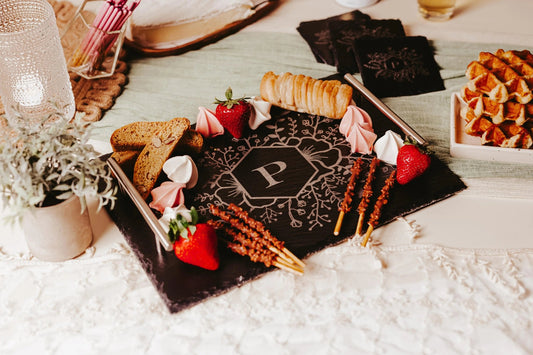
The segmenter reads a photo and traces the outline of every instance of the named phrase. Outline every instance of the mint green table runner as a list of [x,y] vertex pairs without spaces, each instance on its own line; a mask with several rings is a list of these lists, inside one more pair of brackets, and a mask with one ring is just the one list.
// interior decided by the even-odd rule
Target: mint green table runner
[[[199,106],[215,109],[214,97],[222,98],[227,87],[231,86],[235,95],[259,96],[259,83],[264,73],[271,70],[277,73],[287,71],[297,74],[303,74],[318,78],[336,73],[336,68],[316,62],[309,48],[300,36],[296,34],[241,32],[198,50],[175,56],[156,58],[137,57],[130,60],[129,82],[111,110],[107,111],[102,120],[93,125],[92,137],[97,140],[108,141],[111,132],[122,125],[135,121],[150,121],[167,120],[174,117],[188,117],[194,124]],[[449,153],[450,96],[454,92],[458,92],[467,80],[464,74],[467,64],[476,59],[480,51],[494,51],[499,48],[506,49],[533,49],[512,47],[502,44],[483,44],[456,42],[432,41],[437,63],[442,67],[441,74],[447,90],[419,95],[382,99],[387,105],[430,142],[431,148],[437,156],[447,163],[453,171],[463,178],[533,178],[533,166],[452,158]]]

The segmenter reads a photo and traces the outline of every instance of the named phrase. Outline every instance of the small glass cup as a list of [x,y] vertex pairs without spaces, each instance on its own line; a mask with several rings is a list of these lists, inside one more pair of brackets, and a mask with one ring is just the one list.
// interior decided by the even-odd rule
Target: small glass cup
[[54,12],[50,4],[45,0],[0,0],[0,53],[0,95],[8,120],[21,117],[27,120],[40,120],[55,114],[60,114],[67,118],[73,117],[75,113],[75,102]]
[[84,0],[78,8],[74,16],[67,25],[64,31],[61,35],[61,39],[67,60],[68,69],[86,79],[95,79],[113,76],[123,43],[125,34],[126,24],[125,22],[119,30],[105,31],[95,25],[94,21],[100,16],[101,6],[107,1],[97,0]]
[[374,4],[380,0],[336,0],[339,5],[351,8],[363,8]]
[[434,21],[445,21],[451,18],[453,14],[456,4],[456,0],[418,0],[418,5],[419,13],[426,19]]

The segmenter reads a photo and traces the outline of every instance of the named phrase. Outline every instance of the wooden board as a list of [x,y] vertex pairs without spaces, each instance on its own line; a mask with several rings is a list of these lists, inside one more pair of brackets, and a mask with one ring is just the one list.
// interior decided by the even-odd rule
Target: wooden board
[[254,13],[250,16],[242,20],[231,23],[205,36],[181,45],[169,48],[151,48],[143,46],[125,37],[125,46],[140,54],[155,57],[181,54],[191,50],[199,49],[204,46],[215,42],[221,39],[237,32],[241,29],[256,21],[270,13],[279,4],[280,0],[265,0],[254,7]]

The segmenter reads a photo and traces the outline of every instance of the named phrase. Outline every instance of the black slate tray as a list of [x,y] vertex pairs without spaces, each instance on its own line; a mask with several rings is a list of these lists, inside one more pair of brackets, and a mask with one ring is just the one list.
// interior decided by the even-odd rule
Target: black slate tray
[[[366,171],[362,176],[352,211],[345,216],[340,235],[335,238],[333,231],[350,174],[350,168],[359,155],[350,153],[350,147],[338,130],[339,120],[272,108],[272,119],[255,131],[248,132],[243,139],[237,140],[226,134],[207,141],[204,153],[195,158],[200,177],[197,187],[186,192],[187,207],[195,206],[204,216],[209,217],[208,205],[212,203],[225,206],[232,202],[247,210],[252,217],[263,222],[296,255],[301,258],[343,241],[353,234],[357,223],[357,208]],[[139,259],[144,269],[171,312],[177,312],[250,281],[275,268],[268,268],[227,250],[223,245],[219,245],[221,260],[219,270],[210,271],[182,263],[170,252],[159,252],[152,232],[128,197],[120,194],[114,210],[108,212]],[[433,157],[430,169],[421,177],[409,184],[402,186],[395,184],[381,218],[379,226],[393,221],[396,217],[406,215],[450,196],[467,187],[439,158]],[[372,118],[375,131],[381,137],[389,128],[401,134],[400,130],[360,94],[355,90],[354,99],[358,106],[366,110]],[[381,162],[376,175],[375,191],[379,191],[394,167]],[[373,156],[364,156],[366,168]]]

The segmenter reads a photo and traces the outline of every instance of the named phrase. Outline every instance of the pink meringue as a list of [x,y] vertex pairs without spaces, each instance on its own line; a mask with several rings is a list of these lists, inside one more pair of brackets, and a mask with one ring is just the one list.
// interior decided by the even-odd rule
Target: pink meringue
[[164,181],[159,187],[155,188],[151,191],[152,199],[149,205],[151,208],[163,213],[166,207],[174,207],[179,205],[184,204],[185,200],[183,192],[183,189],[186,185],[182,183],[177,183],[170,181]]
[[271,119],[270,111],[272,104],[268,102],[263,100],[259,97],[254,97],[248,102],[252,105],[252,110],[249,121],[249,127],[253,130],[257,129],[261,124]]
[[342,119],[339,126],[339,131],[346,136],[346,140],[350,143],[352,153],[359,152],[357,153],[368,154],[372,153],[373,144],[377,137],[373,130],[371,119],[367,112],[359,108],[354,105],[350,105]]
[[196,130],[206,138],[211,138],[220,135],[224,133],[224,128],[216,117],[214,112],[204,107],[199,107],[199,112],[197,116],[196,125]]

